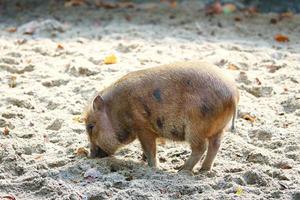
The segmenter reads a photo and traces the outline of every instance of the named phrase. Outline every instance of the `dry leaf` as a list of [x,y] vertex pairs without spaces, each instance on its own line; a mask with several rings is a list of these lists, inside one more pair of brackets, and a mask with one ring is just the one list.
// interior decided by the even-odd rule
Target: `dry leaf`
[[117,62],[117,58],[116,55],[112,54],[110,56],[109,54],[106,58],[105,56],[104,63],[107,64],[115,64]]
[[268,68],[270,73],[273,73],[283,67],[279,66],[279,65],[270,64],[272,65],[267,65],[267,69]]
[[177,1],[176,0],[173,0],[169,1],[169,4],[171,8],[176,8],[177,6]]
[[79,115],[77,115],[73,117],[72,120],[77,123],[84,123],[84,119]]
[[257,84],[260,85],[262,84],[260,80],[257,78],[255,78]]
[[229,64],[227,68],[230,70],[239,70],[239,69],[236,65],[232,64]]
[[16,87],[17,83],[16,82],[17,77],[15,76],[10,76],[9,81],[8,80],[9,87],[13,88]]
[[278,42],[288,42],[289,40],[288,36],[281,34],[276,34],[274,37],[274,39]]
[[229,4],[225,4],[223,7],[223,13],[225,14],[229,14],[235,12],[237,8],[236,7],[234,4],[228,3]]
[[26,39],[18,39],[18,41],[17,39],[15,43],[19,45],[25,44],[27,41]]
[[206,14],[211,15],[215,14],[219,14],[223,12],[223,9],[221,3],[219,1],[215,1],[215,2],[207,7],[206,6],[205,12]]
[[61,50],[65,48],[60,44],[58,44],[57,47],[57,49]]
[[85,0],[71,0],[66,2],[65,2],[64,6],[67,7],[76,6],[80,6],[84,4],[85,2]]
[[28,27],[24,32],[23,34],[29,35],[33,35],[36,29],[37,28],[32,27]]
[[3,132],[3,133],[5,136],[9,135],[10,130],[6,127],[4,127]]
[[251,16],[257,14],[257,8],[253,6],[251,6],[249,7],[244,10],[246,14]]
[[76,154],[78,156],[88,156],[88,150],[87,150],[83,147],[81,147],[77,149]]
[[240,187],[238,187],[236,191],[236,195],[241,196],[243,194],[244,190]]
[[37,156],[33,158],[36,160],[38,160],[42,158],[44,156],[42,155],[37,155]]
[[252,116],[248,114],[246,114],[241,117],[246,120],[251,122],[251,123],[255,122],[256,118],[255,116]]
[[16,198],[14,196],[10,195],[6,195],[4,196],[0,196],[0,199],[3,200],[1,199],[6,200],[16,200]]
[[279,167],[282,169],[292,169],[292,166],[287,163],[281,163]]
[[114,9],[119,8],[119,4],[110,2],[106,2],[101,0],[96,2],[95,1],[95,6],[99,8],[112,9]]
[[6,29],[7,32],[12,33],[16,32],[17,30],[17,28],[15,27],[10,27]]
[[281,20],[285,18],[288,18],[289,19],[293,17],[294,15],[294,13],[290,12],[283,12],[285,13],[281,13],[279,16],[279,20]]

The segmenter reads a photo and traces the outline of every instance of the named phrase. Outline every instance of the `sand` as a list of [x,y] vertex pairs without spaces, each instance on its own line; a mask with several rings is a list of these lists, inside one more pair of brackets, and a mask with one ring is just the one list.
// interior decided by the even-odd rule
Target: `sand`
[[[300,15],[278,21],[275,25],[270,23],[271,18],[277,18],[277,14],[260,14],[249,16],[239,12],[228,15],[206,16],[201,8],[205,5],[192,1],[179,3],[176,8],[171,8],[167,5],[150,3],[138,5],[134,8],[108,10],[87,5],[76,7],[65,7],[63,2],[50,1],[49,5],[42,3],[25,7],[1,6],[0,29],[0,199],[83,199],[300,199],[300,86]],[[76,154],[78,148],[89,148],[84,125],[78,120],[87,102],[95,93],[127,73],[136,70],[171,62],[197,59],[203,59],[229,71],[235,79],[241,93],[238,117],[236,123],[237,131],[226,133],[212,172],[199,173],[200,165],[195,166],[194,174],[176,173],[191,152],[187,144],[170,142],[158,146],[159,169],[151,169],[142,161],[140,144],[136,142],[121,149],[114,157],[102,159],[92,159]],[[118,57],[118,63],[110,65],[104,65],[104,57],[112,53]],[[274,36],[279,33],[289,36],[289,42],[279,43],[274,40]]]

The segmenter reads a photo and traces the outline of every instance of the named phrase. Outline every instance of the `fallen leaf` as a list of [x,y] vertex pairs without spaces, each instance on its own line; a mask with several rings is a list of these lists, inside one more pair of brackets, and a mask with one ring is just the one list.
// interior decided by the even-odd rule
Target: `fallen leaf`
[[254,121],[255,123],[256,117],[254,116],[252,116],[248,114],[246,114],[242,116],[242,118],[253,123]]
[[6,29],[7,32],[12,33],[16,32],[17,30],[17,28],[15,27],[10,27]]
[[215,1],[214,3],[210,5],[205,8],[205,13],[208,15],[219,14],[223,12],[223,9],[221,3],[219,1]]
[[36,160],[38,160],[42,158],[44,156],[42,155],[37,155],[37,156],[33,158]]
[[230,14],[236,11],[236,6],[234,4],[228,3],[229,4],[225,4],[223,7],[223,13],[226,14]]
[[256,14],[257,14],[257,8],[255,6],[251,6],[249,7],[248,7],[244,10],[246,14],[252,16]]
[[95,2],[95,6],[99,8],[110,9],[114,9],[119,8],[119,4],[110,2],[107,2],[100,0]]
[[173,0],[169,1],[169,4],[171,8],[176,8],[177,6],[177,1],[176,0]]
[[268,68],[270,73],[273,73],[281,68],[282,68],[282,66],[271,64],[272,65],[267,65],[267,69]]
[[282,169],[292,169],[292,166],[287,163],[281,163],[279,167]]
[[28,41],[25,39],[19,39],[15,41],[16,44],[21,45],[26,43]]
[[236,195],[241,196],[243,194],[244,190],[240,187],[238,187],[236,191]]
[[120,2],[119,5],[120,8],[134,8],[135,6],[135,4],[131,2]]
[[110,56],[109,54],[106,58],[105,56],[104,63],[107,64],[115,64],[117,62],[117,58],[116,55],[112,54]]
[[60,44],[58,44],[57,46],[58,47],[56,48],[61,50],[65,48]]
[[274,37],[274,39],[278,42],[288,42],[289,41],[289,37],[285,35],[281,34],[276,34]]
[[229,64],[227,68],[230,70],[239,70],[239,69],[236,65],[232,64]]
[[257,78],[255,78],[257,84],[260,85],[262,84],[260,80]]
[[3,132],[3,133],[5,136],[9,135],[10,130],[6,127],[4,127]]
[[17,77],[12,75],[12,77],[11,75],[8,82],[9,86],[9,87],[14,88],[15,88],[17,84],[16,81]]
[[84,4],[85,4],[85,0],[68,0],[70,1],[66,1],[64,5],[66,7],[76,6],[80,6]]
[[279,185],[284,189],[287,189],[288,187],[288,186],[280,182],[279,181]]
[[88,156],[88,150],[87,150],[83,147],[81,147],[77,149],[76,154],[78,156]]
[[281,13],[279,16],[279,20],[283,20],[284,18],[288,18],[289,19],[293,17],[294,15],[294,13],[290,12],[283,12],[285,13]]
[[72,120],[77,123],[83,123],[84,121],[84,120],[81,115],[77,115],[73,117]]
[[22,33],[28,35],[33,35],[36,29],[35,27],[30,27],[26,28],[26,30]]
[[16,198],[12,195],[6,195],[4,196],[0,196],[0,199],[3,200],[1,199],[6,200],[16,200]]

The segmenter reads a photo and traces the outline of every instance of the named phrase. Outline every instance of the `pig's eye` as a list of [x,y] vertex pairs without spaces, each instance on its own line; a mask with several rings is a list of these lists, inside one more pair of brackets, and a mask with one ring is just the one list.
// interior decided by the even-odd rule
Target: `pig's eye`
[[94,125],[92,124],[88,124],[87,126],[86,124],[86,128],[90,133],[94,127]]

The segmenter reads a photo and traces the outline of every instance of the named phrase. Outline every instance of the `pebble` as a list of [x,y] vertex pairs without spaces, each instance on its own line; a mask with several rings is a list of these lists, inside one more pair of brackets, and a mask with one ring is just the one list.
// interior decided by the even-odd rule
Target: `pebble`
[[60,130],[64,121],[61,119],[56,119],[45,129],[50,130],[56,131]]
[[243,177],[246,183],[250,185],[255,185],[266,186],[268,185],[268,181],[265,177],[265,175],[262,175],[264,174],[256,170],[249,170],[244,173]]
[[271,130],[272,129],[263,128],[259,128],[254,130],[249,133],[249,137],[254,140],[269,141],[272,139],[272,134],[273,134]]

